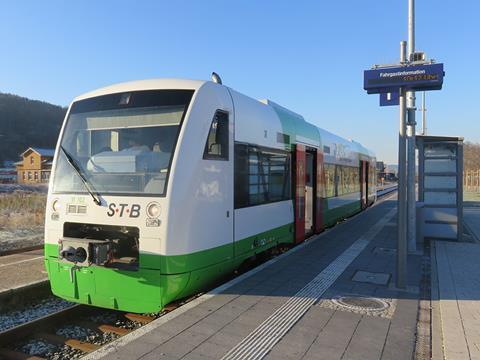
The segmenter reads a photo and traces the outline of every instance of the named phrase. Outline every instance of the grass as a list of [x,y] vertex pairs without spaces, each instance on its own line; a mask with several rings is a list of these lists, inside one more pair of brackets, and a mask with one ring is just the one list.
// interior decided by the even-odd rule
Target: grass
[[480,193],[478,192],[464,192],[463,195],[464,207],[480,207]]
[[0,228],[11,230],[18,229],[30,229],[40,227],[44,225],[46,200],[47,196],[43,193],[31,193],[16,191],[15,192],[4,194],[0,194]]
[[464,195],[464,201],[480,201],[480,192],[464,192],[463,197]]

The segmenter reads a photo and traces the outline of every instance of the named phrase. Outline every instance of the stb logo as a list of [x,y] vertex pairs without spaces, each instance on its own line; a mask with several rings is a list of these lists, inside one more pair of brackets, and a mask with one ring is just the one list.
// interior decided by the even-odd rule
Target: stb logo
[[116,213],[120,217],[127,216],[131,218],[138,218],[140,215],[140,210],[141,208],[139,204],[132,204],[129,208],[129,204],[119,204],[111,203],[108,207],[109,209],[107,213],[108,217],[113,217]]

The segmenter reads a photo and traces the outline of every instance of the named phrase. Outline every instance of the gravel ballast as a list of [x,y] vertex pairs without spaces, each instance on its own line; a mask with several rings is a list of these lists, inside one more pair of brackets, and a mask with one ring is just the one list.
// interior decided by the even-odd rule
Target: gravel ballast
[[21,309],[14,310],[0,314],[0,331],[2,331],[36,319],[69,307],[73,305],[73,303],[54,297],[51,297],[44,299],[37,302],[24,305]]

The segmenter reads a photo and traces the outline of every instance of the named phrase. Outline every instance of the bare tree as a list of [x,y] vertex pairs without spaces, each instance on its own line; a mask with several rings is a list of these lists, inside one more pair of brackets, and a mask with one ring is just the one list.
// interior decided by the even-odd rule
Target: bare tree
[[479,170],[480,168],[480,144],[478,143],[466,142],[464,144],[464,169],[465,171],[470,170]]

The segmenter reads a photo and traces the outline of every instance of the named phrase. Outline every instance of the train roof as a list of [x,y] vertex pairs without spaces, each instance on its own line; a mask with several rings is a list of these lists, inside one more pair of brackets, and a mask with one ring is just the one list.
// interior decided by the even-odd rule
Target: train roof
[[261,103],[269,106],[276,110],[277,113],[281,118],[283,114],[283,122],[288,121],[294,128],[295,138],[301,142],[308,144],[311,141],[315,142],[320,140],[322,144],[331,144],[333,143],[342,144],[350,149],[350,150],[369,157],[375,157],[375,154],[358,142],[353,140],[343,138],[311,123],[305,120],[303,116],[288,109],[268,99],[266,100],[260,100]]
[[375,157],[374,153],[372,151],[365,147],[360,143],[354,140],[350,139],[346,139],[339,136],[322,128],[319,128],[320,134],[323,140],[324,139],[328,139],[333,142],[347,144],[351,146],[355,151],[361,154],[373,157]]
[[[250,98],[260,104],[268,106],[274,109],[283,122],[289,124],[290,130],[295,133],[297,139],[304,139],[308,142],[312,141],[316,143],[320,140],[333,139],[337,142],[351,144],[353,149],[360,153],[368,156],[375,157],[374,153],[356,141],[348,140],[341,137],[316,126],[305,120],[303,116],[288,109],[270,100],[258,100]],[[206,83],[211,81],[171,78],[160,78],[156,79],[151,79],[125,82],[111,85],[82,94],[73,100],[76,101],[98,96],[129,91],[153,90],[166,89],[173,89],[198,90]]]
[[172,89],[197,90],[208,81],[201,80],[194,80],[170,78],[162,78],[160,79],[153,79],[134,81],[120,83],[101,88],[81,95],[75,98],[74,101],[77,101],[93,97],[122,92],[130,91],[151,90]]

